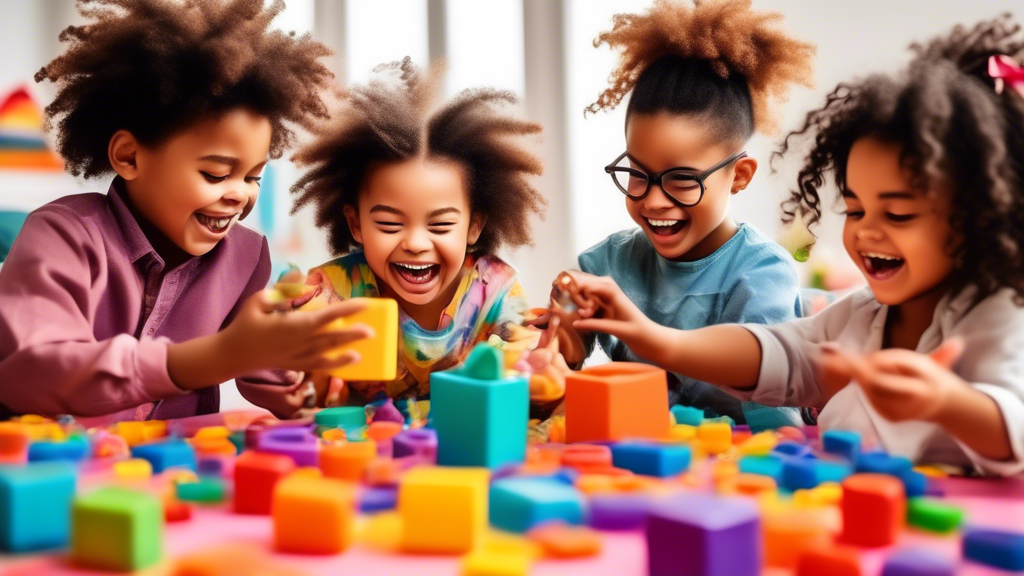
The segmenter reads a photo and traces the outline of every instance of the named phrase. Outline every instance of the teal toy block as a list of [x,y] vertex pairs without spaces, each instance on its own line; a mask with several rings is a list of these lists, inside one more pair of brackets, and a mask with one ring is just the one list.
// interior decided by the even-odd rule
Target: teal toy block
[[836,430],[830,430],[822,433],[822,445],[825,452],[843,457],[852,462],[856,462],[861,450],[861,437],[859,433],[854,431]]
[[328,408],[316,413],[314,417],[314,421],[317,426],[328,428],[336,428],[353,429],[367,426],[367,420],[365,408],[361,406],[352,407],[348,406]]
[[149,567],[159,562],[162,555],[164,516],[163,508],[157,498],[147,493],[121,488],[107,487],[77,498],[74,502],[72,516],[71,556],[75,563],[86,567],[107,570],[130,571]]
[[627,442],[611,446],[613,465],[617,468],[626,469],[638,474],[661,477],[673,476],[681,473],[687,469],[691,460],[691,450],[689,446],[683,445],[663,445],[632,442]]
[[704,421],[704,411],[698,408],[690,407],[682,405],[675,405],[671,407],[671,412],[674,416],[677,424],[683,424],[693,426],[698,426]]
[[84,459],[89,453],[89,442],[81,437],[73,437],[63,441],[35,441],[30,444],[28,450],[28,460],[32,462],[51,461],[57,460],[78,461]]
[[511,463],[521,462],[525,460],[529,403],[529,387],[526,378],[521,376],[504,377],[503,352],[481,343],[473,349],[464,367],[431,374],[431,412],[433,427],[438,435],[437,464],[445,466],[469,466],[494,468]]
[[784,463],[781,459],[775,456],[770,455],[766,456],[748,456],[744,457],[739,460],[739,472],[744,473],[757,474],[772,477],[777,483],[781,484],[782,480]]
[[154,473],[159,473],[170,467],[181,467],[188,468],[194,471],[197,469],[197,459],[195,451],[190,445],[179,439],[170,439],[136,446],[131,449],[132,457],[144,459],[150,462]]
[[27,552],[64,547],[69,542],[71,506],[76,484],[76,469],[69,462],[55,461],[15,466],[0,466],[0,550],[7,552]]
[[584,519],[584,499],[582,494],[573,487],[552,479],[524,477],[512,477],[495,481],[491,485],[489,493],[489,519],[492,526],[511,532],[522,533],[541,523],[558,520],[570,524],[582,524]]

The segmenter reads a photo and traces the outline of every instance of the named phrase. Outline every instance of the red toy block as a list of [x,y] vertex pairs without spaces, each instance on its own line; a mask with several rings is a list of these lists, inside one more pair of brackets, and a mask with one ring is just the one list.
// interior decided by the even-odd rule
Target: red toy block
[[613,461],[610,447],[599,445],[580,444],[567,446],[561,452],[560,459],[563,466],[579,469],[590,468],[604,468],[611,467]]
[[565,410],[567,443],[594,441],[614,441],[629,438],[661,439],[669,436],[670,424],[666,374],[664,370],[641,363],[609,363],[569,374],[566,379]]
[[863,576],[859,561],[857,551],[849,548],[838,546],[805,551],[798,560],[795,576]]
[[29,433],[27,428],[24,424],[17,422],[0,422],[0,464],[25,464],[28,460]]
[[188,505],[176,499],[167,499],[164,503],[165,522],[170,523],[186,521],[190,519],[192,514],[192,508]]
[[878,547],[892,545],[905,526],[906,510],[906,502],[903,483],[897,477],[881,474],[855,474],[842,481],[843,493],[842,505],[843,523],[842,542],[868,547]]
[[296,467],[294,460],[289,456],[256,452],[251,450],[242,453],[235,461],[234,478],[234,508],[236,513],[247,514],[270,514],[273,494],[275,486],[280,479],[294,471]]

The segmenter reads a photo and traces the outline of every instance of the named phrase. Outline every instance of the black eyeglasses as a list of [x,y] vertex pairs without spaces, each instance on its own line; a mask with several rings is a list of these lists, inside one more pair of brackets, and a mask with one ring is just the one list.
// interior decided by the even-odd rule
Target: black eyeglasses
[[704,180],[718,170],[748,155],[741,150],[700,174],[688,168],[671,168],[650,176],[642,171],[626,165],[620,165],[627,156],[627,152],[624,152],[605,168],[606,173],[610,174],[617,187],[631,199],[640,200],[647,196],[653,184],[658,184],[674,202],[683,207],[693,207],[700,203],[705,191]]

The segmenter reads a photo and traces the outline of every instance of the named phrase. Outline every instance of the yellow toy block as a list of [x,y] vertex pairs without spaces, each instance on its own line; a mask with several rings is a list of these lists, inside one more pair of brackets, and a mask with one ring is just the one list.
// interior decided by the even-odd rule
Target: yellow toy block
[[528,576],[530,565],[532,560],[527,554],[514,552],[494,552],[480,549],[469,554],[463,559],[461,576]]
[[732,430],[729,424],[722,422],[705,422],[700,425],[697,430],[697,436],[705,451],[711,454],[721,454],[729,451],[732,447]]
[[144,441],[148,441],[162,438],[167,436],[167,422],[160,420],[152,420],[143,422],[143,433]]
[[777,439],[774,433],[770,431],[766,431],[754,435],[739,445],[739,450],[742,455],[768,455],[777,444]]
[[484,536],[488,525],[488,506],[489,470],[481,468],[455,468],[419,467],[411,470],[402,478],[398,500],[398,509],[403,519],[402,534],[402,545],[406,551],[433,553],[465,553],[478,544]]
[[275,546],[278,551],[297,553],[336,554],[346,550],[353,541],[356,497],[354,485],[340,480],[316,477],[305,473],[291,475],[279,481],[274,489],[272,507]]
[[141,421],[122,421],[115,424],[114,432],[125,439],[129,446],[135,446],[146,441],[145,430],[145,422]]
[[195,439],[222,439],[230,437],[231,433],[227,427],[221,426],[207,426],[199,429],[192,438]]
[[375,337],[357,341],[339,348],[337,352],[327,355],[331,357],[338,357],[343,351],[352,350],[359,354],[361,360],[328,372],[333,376],[352,381],[388,381],[396,379],[397,348],[398,342],[398,308],[396,300],[383,298],[362,298],[353,300],[365,301],[367,307],[360,312],[334,321],[327,326],[327,330],[335,330],[358,324],[368,325],[375,331]]
[[118,479],[132,481],[139,481],[148,480],[152,475],[153,471],[151,463],[145,459],[135,458],[114,463],[113,468],[115,475]]
[[675,424],[670,430],[670,438],[675,441],[680,442],[688,442],[697,437],[697,429],[696,427],[684,424]]

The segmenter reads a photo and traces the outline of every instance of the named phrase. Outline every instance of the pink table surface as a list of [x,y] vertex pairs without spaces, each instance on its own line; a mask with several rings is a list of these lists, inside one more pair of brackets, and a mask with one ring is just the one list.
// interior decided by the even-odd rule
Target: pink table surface
[[[191,521],[167,525],[165,535],[165,553],[169,558],[230,543],[240,543],[272,551],[272,522],[269,516],[240,516],[220,507],[196,507]],[[460,556],[415,556],[385,553],[357,543],[353,548],[341,554],[332,556],[305,556],[275,553],[273,557],[280,562],[312,575],[342,574],[435,575],[454,575],[459,573]],[[967,512],[969,525],[1024,531],[1024,479],[999,480],[951,478],[937,481],[946,491],[946,501],[963,507]],[[646,548],[642,531],[620,533],[603,532],[604,549],[599,556],[580,560],[543,560],[534,564],[531,575],[562,575],[573,574],[625,576],[646,574]],[[959,558],[959,534],[941,537],[908,530],[894,548],[864,550],[861,561],[865,576],[877,576],[888,553],[903,546],[918,546],[931,549],[950,558]],[[68,564],[62,552],[27,557],[0,557],[0,568],[5,576],[69,575],[98,574]],[[968,576],[1007,574],[963,561],[957,574]],[[784,576],[792,572],[769,568],[764,571],[764,576]]]

